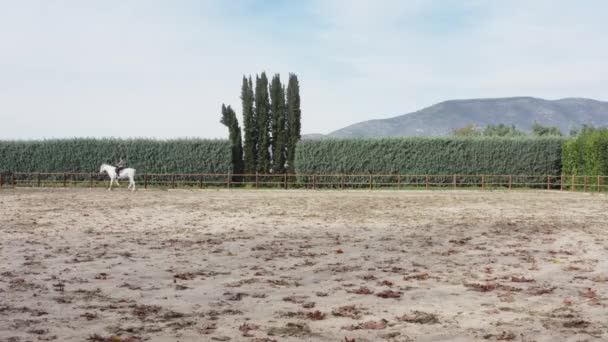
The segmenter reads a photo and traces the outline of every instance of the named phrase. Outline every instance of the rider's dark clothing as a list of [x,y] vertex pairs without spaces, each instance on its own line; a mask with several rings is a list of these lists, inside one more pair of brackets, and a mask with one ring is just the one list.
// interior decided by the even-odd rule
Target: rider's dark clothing
[[117,165],[115,171],[118,179],[120,177],[120,173],[124,168],[125,170],[125,164],[121,159]]

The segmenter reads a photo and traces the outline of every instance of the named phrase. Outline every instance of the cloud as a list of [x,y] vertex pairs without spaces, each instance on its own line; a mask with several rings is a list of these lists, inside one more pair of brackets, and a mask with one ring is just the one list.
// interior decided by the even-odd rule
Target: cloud
[[[351,95],[358,100],[355,120],[391,116],[447,99],[461,98],[527,95],[553,98],[571,96],[605,98],[600,86],[607,78],[607,68],[603,62],[608,51],[600,42],[607,26],[601,14],[604,4],[599,8],[590,3],[586,6],[569,2],[541,1],[532,3],[521,1],[503,3],[475,1],[456,2],[452,1],[388,2],[388,6],[370,7],[371,2],[362,1],[345,11],[339,9],[347,5],[341,1],[331,1],[320,5],[318,13],[324,13],[331,28],[324,32],[323,38],[340,45],[332,52],[356,70],[357,83],[370,85]],[[435,22],[442,17],[450,19],[448,24]]]
[[149,136],[166,137],[189,136],[225,137],[228,133],[219,122],[219,107],[223,101],[239,110],[240,76],[262,72],[281,73],[285,81],[288,72],[296,72],[300,76],[305,132],[328,132],[357,121],[399,115],[446,99],[526,95],[550,98],[573,96],[606,99],[604,85],[608,78],[608,48],[603,42],[608,26],[604,19],[608,3],[600,1],[526,1],[492,2],[477,0],[348,1],[344,0],[275,1],[263,2],[250,0],[230,2],[208,0],[168,3],[164,1],[116,1],[94,2],[66,1],[0,1],[0,120],[3,124],[0,138],[72,136]]

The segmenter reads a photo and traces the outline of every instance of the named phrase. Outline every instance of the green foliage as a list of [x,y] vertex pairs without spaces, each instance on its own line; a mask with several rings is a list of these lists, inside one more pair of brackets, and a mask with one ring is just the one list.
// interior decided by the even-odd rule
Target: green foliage
[[[519,130],[513,125],[509,126],[501,123],[497,125],[487,125],[482,131],[475,129],[472,123],[464,127],[457,128],[452,131],[452,136],[459,137],[476,137],[480,136],[487,137],[522,137],[527,135],[526,132]],[[537,123],[535,123],[532,128],[532,135],[539,137],[542,136],[561,136],[562,134],[558,127],[548,126],[543,126]]]
[[257,170],[257,150],[258,128],[257,120],[254,109],[254,93],[251,75],[248,79],[243,75],[241,94],[243,120],[244,142],[243,146],[244,152],[244,171],[248,174],[254,174]]
[[561,147],[563,138],[481,138],[416,138],[312,140],[299,142],[297,150],[295,163],[297,174],[370,174],[449,175],[453,174],[466,175],[478,174],[513,175],[559,175],[561,171]]
[[460,137],[469,137],[480,136],[480,131],[476,130],[473,124],[469,124],[464,127],[453,129],[452,134],[453,136]]
[[553,126],[544,126],[537,123],[534,123],[532,127],[532,132],[534,136],[562,136],[561,130],[557,127]]
[[497,125],[487,125],[482,132],[483,137],[516,137],[525,136],[526,133],[522,131],[517,129],[514,125],[508,126],[502,123]]
[[222,106],[222,114],[221,123],[228,127],[229,131],[229,140],[231,144],[232,174],[243,174],[244,169],[243,160],[243,152],[241,130],[235,113],[230,106],[226,107],[223,103]]
[[579,149],[579,141],[576,139],[570,139],[565,141],[562,147],[562,173],[568,175],[574,175],[579,174],[579,168],[578,166],[583,164],[583,161],[577,150]]
[[271,166],[271,159],[270,146],[271,142],[270,129],[271,131],[270,103],[268,89],[268,80],[265,72],[262,72],[261,76],[256,78],[255,103],[255,110],[258,127],[257,150],[258,154],[257,159],[257,171],[260,173],[266,174],[270,172]]
[[301,119],[299,88],[296,74],[290,74],[287,92],[281,82],[279,74],[275,74],[269,87],[268,81],[265,71],[260,76],[256,76],[255,93],[252,84],[251,75],[248,79],[244,76],[242,81],[241,94],[243,113],[244,144],[243,148],[244,172],[248,174],[259,173],[266,174],[271,172],[276,173],[284,173],[289,166],[289,172],[294,173],[293,162],[295,155],[295,146],[300,139]]
[[580,133],[587,134],[600,130],[604,130],[606,128],[597,128],[591,125],[584,124],[581,128]]
[[280,80],[280,75],[276,74],[273,78],[270,87],[271,111],[271,116],[272,138],[271,143],[272,155],[273,173],[283,173],[285,170],[285,165],[287,141],[286,120],[285,89]]
[[299,86],[299,82],[297,76],[294,74],[290,74],[289,77],[287,92],[287,168],[287,172],[292,174],[296,172],[296,147],[301,138],[301,116]]
[[565,142],[563,148],[563,173],[567,175],[608,175],[608,129],[597,129],[589,127],[584,127],[575,137]]
[[571,128],[569,134],[570,136],[575,137],[579,135],[580,134],[588,134],[597,130],[601,130],[601,128],[595,128],[595,127],[591,125],[583,124],[582,127],[578,128]]
[[115,164],[121,157],[127,161],[127,166],[137,169],[137,174],[151,173],[231,173],[231,147],[228,140],[179,139],[173,140],[131,139],[103,139],[79,138],[77,139],[64,139],[29,141],[0,141],[0,171],[23,172],[98,172],[102,163]]
[[479,130],[475,128],[473,124],[469,124],[463,127],[454,129],[452,132],[452,136],[459,137],[477,137],[481,136],[486,137],[518,137],[527,135],[524,131],[519,130],[513,125],[509,126],[501,123],[497,125],[487,125],[483,130]]

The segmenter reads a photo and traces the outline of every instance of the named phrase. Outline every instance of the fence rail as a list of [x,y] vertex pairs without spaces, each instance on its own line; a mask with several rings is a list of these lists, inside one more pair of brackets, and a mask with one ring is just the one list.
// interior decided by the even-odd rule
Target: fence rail
[[[300,189],[423,189],[476,189],[487,190],[500,189],[509,190],[521,188],[594,192],[608,192],[608,176],[527,175],[462,175],[458,174],[446,175],[375,174],[213,174],[144,173],[136,176],[137,187],[150,188],[269,188]],[[0,188],[29,187],[86,187],[90,188],[108,186],[108,177],[97,173],[56,172],[52,173],[25,173],[20,172],[7,175],[0,175]]]

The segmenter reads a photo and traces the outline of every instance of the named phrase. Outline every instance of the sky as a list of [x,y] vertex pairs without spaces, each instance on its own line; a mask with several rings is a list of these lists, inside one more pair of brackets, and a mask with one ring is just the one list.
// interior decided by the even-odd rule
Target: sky
[[279,73],[285,83],[290,72],[298,75],[302,102],[302,133],[326,133],[363,120],[386,118],[407,113],[450,99],[529,96],[551,99],[582,97],[608,101],[608,47],[606,43],[608,0],[511,0],[507,1],[475,0],[237,0],[233,1],[211,0],[71,0],[0,0],[0,139],[36,139],[74,137],[227,138],[228,129],[219,123],[221,103],[229,104],[241,115],[240,88],[243,75]]

